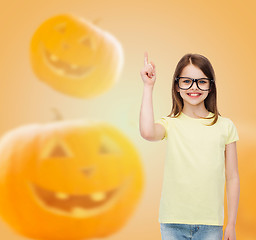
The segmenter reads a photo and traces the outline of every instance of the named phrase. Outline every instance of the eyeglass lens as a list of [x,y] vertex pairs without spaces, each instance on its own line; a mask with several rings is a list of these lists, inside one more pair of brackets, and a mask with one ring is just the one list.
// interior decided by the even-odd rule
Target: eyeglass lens
[[[190,88],[192,84],[192,80],[188,78],[180,78],[178,84],[179,82],[179,87],[185,89],[186,89]],[[198,87],[202,90],[208,90],[210,87],[210,80],[206,79],[201,79],[197,81],[198,85]]]

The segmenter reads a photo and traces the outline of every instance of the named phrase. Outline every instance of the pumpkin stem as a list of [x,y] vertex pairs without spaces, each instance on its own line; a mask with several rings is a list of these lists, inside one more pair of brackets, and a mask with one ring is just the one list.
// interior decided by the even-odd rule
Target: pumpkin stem
[[62,120],[63,118],[60,112],[57,108],[53,107],[52,110],[54,111],[55,115],[55,120]]

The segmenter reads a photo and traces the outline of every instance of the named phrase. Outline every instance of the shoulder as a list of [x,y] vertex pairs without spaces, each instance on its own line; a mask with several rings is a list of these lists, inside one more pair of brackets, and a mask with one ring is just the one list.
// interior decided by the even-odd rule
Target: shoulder
[[225,127],[224,129],[226,138],[225,145],[227,145],[228,144],[239,140],[238,132],[236,127],[234,123],[230,118],[226,117],[224,117],[223,119],[225,122],[224,121]]
[[221,120],[223,124],[221,125],[225,128],[223,130],[224,132],[226,137],[226,141],[225,143],[226,145],[234,141],[240,140],[239,139],[237,128],[233,121],[229,118],[228,117],[224,117],[220,116],[220,120]]
[[163,118],[167,121],[168,121],[169,125],[170,124],[178,119],[177,117],[171,116],[167,116]]
[[163,116],[161,117],[156,120],[155,119],[155,123],[158,123],[164,125],[164,127],[168,128],[169,124],[169,117],[165,116]]
[[219,115],[218,117],[220,121],[221,122],[225,125],[223,126],[227,126],[226,127],[234,125],[234,123],[230,118],[221,116]]
[[175,118],[168,116],[162,116],[156,120],[155,123],[159,123],[165,126],[167,130],[168,129],[169,129],[172,124],[172,123],[175,119]]
[[161,120],[168,122],[173,121],[171,120],[175,118],[168,116],[161,116],[161,117],[157,119],[158,120],[156,121]]

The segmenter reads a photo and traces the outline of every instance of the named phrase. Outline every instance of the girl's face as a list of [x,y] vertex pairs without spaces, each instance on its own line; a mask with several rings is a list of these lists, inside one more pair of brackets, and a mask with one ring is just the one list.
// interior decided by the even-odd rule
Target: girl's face
[[[177,84],[176,87],[176,89],[179,93],[180,91],[180,96],[183,98],[184,104],[187,103],[191,105],[196,105],[203,104],[204,100],[208,95],[209,91],[203,91],[198,88],[195,82],[194,82],[192,86],[188,90],[184,90],[179,88]],[[197,67],[192,64],[189,64],[183,69],[180,75],[180,77],[188,77],[196,79],[201,78],[207,78],[207,76]],[[189,96],[188,93],[199,93],[201,94],[197,97]]]

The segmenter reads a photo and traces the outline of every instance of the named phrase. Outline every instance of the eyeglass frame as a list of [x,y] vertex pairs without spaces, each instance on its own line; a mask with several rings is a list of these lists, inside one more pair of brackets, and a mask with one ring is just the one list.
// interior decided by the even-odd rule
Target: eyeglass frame
[[[176,77],[175,80],[177,83],[179,88],[183,90],[187,90],[191,88],[192,87],[194,82],[196,82],[197,87],[201,90],[204,91],[209,91],[211,89],[211,85],[214,81],[214,79],[206,78],[201,78],[195,79],[188,77]],[[189,88],[185,88],[185,89],[180,87],[179,85],[179,81],[177,81],[181,78],[187,78],[193,81],[192,82],[192,83]],[[201,89],[198,85],[198,80],[202,80],[200,79],[205,79],[210,80],[210,88],[205,90]]]

